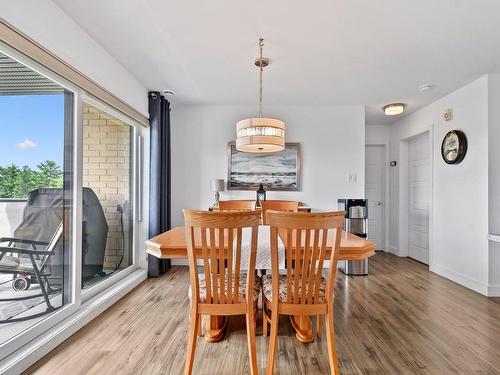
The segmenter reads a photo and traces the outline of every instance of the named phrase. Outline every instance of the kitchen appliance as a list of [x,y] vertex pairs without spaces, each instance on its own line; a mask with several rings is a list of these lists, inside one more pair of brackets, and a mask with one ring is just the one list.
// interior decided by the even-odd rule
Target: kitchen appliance
[[[338,209],[346,212],[344,226],[344,230],[363,238],[368,238],[368,201],[365,199],[338,199]],[[368,258],[361,260],[350,260],[340,261],[339,269],[347,275],[368,275]]]

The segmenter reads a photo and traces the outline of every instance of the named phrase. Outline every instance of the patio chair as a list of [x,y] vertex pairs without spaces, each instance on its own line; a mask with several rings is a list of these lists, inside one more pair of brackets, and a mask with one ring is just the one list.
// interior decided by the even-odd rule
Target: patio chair
[[50,257],[55,254],[55,248],[62,236],[63,228],[63,224],[61,221],[49,242],[8,237],[0,238],[0,273],[13,275],[12,283],[15,290],[27,290],[32,282],[36,281],[39,285],[41,292],[40,294],[32,294],[24,296],[0,299],[0,302],[19,301],[41,297],[43,296],[47,309],[43,312],[23,317],[0,320],[0,324],[17,322],[39,317],[57,309],[50,302],[49,295],[61,291],[58,289],[52,289],[50,285],[48,277],[51,276],[51,268],[49,262]]

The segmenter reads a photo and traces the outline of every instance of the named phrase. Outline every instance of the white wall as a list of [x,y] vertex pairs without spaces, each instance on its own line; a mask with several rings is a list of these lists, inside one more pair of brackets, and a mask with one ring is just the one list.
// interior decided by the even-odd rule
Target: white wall
[[[488,225],[488,77],[482,77],[447,96],[412,114],[392,125],[391,148],[391,159],[398,159],[398,167],[391,169],[393,178],[397,183],[391,194],[391,244],[397,254],[403,256],[407,256],[407,225],[405,209],[408,200],[407,193],[404,189],[404,182],[407,177],[407,150],[405,140],[424,131],[430,132],[433,155],[433,168],[432,209],[430,227],[431,234],[430,251],[430,270],[484,294],[488,294],[488,243],[487,239]],[[440,152],[441,143],[445,134],[452,129],[458,129],[464,131],[468,139],[468,152],[463,162],[457,165],[448,165],[442,160]],[[454,121],[445,122],[442,115],[445,108],[454,108]]]
[[373,125],[367,124],[365,131],[365,144],[383,144],[390,143],[392,126],[390,125]]
[[[298,192],[267,192],[270,199],[294,199],[299,200],[317,210],[337,209],[337,198],[348,197],[364,197],[364,147],[365,131],[364,108],[360,106],[332,107],[310,106],[265,107],[266,116],[277,117],[285,121],[287,128],[286,138],[288,142],[299,142],[301,146],[301,181],[302,189]],[[209,180],[215,178],[227,178],[227,142],[235,140],[235,125],[237,121],[247,117],[255,116],[256,106],[175,106],[172,111],[172,217],[173,225],[183,225],[182,208],[207,209],[213,202],[213,194],[209,189]],[[254,199],[255,191],[227,191],[221,193],[222,199],[240,198],[245,199]],[[346,176],[349,173],[357,174],[357,183],[348,183]]]
[[147,97],[147,89],[95,41],[72,19],[50,0],[28,0],[16,1],[0,0],[0,17],[63,60],[93,80],[146,116],[148,116]]

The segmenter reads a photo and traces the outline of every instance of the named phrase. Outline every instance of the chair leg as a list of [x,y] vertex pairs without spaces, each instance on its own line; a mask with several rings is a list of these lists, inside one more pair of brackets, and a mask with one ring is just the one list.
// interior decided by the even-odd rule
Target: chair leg
[[268,334],[268,323],[266,315],[265,309],[263,306],[263,317],[262,321],[263,325],[263,336],[267,336]]
[[335,341],[334,326],[333,305],[332,310],[328,311],[325,317],[326,325],[327,344],[328,348],[329,361],[331,372],[331,374],[336,375],[340,375],[338,364]]
[[268,351],[267,368],[267,375],[271,375],[274,374],[274,369],[275,365],[274,365],[276,353],[277,339],[278,332],[279,316],[277,306],[271,312],[271,327],[269,347]]
[[196,307],[191,307],[190,312],[190,318],[188,334],[188,338],[187,353],[185,367],[184,375],[191,375],[193,366],[196,344],[197,337],[196,336],[198,323],[199,321],[197,315],[197,311]]
[[200,337],[202,336],[202,318],[201,314],[198,314],[197,331],[197,336]]
[[254,314],[254,306],[250,306],[249,311],[246,315],[247,335],[247,340],[249,353],[250,371],[251,375],[258,375],[258,367],[256,349],[256,324]]
[[317,326],[317,336],[320,337],[321,337],[322,329],[322,317],[321,315],[317,315],[317,322],[316,320]]
[[47,291],[43,282],[43,281],[40,270],[39,270],[34,258],[33,254],[29,254],[35,276],[38,282],[46,304],[47,306],[47,311],[52,311],[56,309],[51,305]]

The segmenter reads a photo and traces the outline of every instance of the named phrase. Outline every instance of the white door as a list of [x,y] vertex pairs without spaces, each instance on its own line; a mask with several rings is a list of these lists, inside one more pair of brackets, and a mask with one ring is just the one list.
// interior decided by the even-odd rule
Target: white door
[[409,165],[409,221],[409,257],[417,260],[425,264],[429,264],[429,223],[431,195],[431,154],[429,134],[427,132],[414,138],[410,139],[408,145],[409,155],[408,159]]
[[365,149],[365,196],[368,201],[368,238],[372,241],[376,243],[376,250],[384,250],[384,185],[385,181],[384,170],[384,161],[385,147],[382,145],[367,145]]

